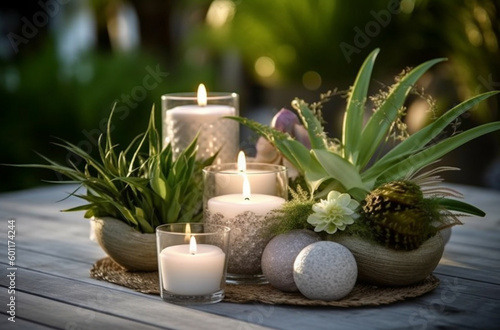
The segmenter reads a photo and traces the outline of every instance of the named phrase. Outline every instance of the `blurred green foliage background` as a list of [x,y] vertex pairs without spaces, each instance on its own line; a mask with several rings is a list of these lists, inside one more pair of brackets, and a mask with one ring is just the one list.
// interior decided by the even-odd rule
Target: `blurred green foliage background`
[[[500,1],[395,0],[353,1],[327,0],[191,0],[187,1],[137,0],[39,0],[0,4],[0,133],[1,163],[19,164],[43,162],[36,152],[65,163],[69,156],[51,143],[61,138],[86,147],[96,153],[95,142],[113,105],[120,109],[115,120],[114,135],[117,142],[127,142],[144,130],[152,105],[159,111],[161,94],[195,90],[202,81],[210,91],[234,91],[241,95],[240,114],[267,123],[276,111],[289,105],[294,96],[312,102],[329,89],[347,90],[365,57],[376,47],[382,48],[374,70],[373,93],[392,83],[393,77],[406,67],[417,65],[432,58],[447,57],[448,62],[438,65],[420,83],[437,101],[438,111],[445,111],[457,103],[479,93],[500,88]],[[445,177],[448,181],[500,188],[500,136],[491,133],[453,152],[443,163],[463,168],[461,172],[450,173]],[[16,190],[43,184],[43,180],[58,180],[54,173],[0,166],[0,191]],[[497,96],[462,118],[459,130],[483,123],[500,119],[499,100]],[[338,136],[345,99],[339,96],[326,105],[324,114],[331,136]],[[418,129],[431,119],[416,97],[408,106],[408,124],[411,129]],[[243,128],[241,147],[251,153],[255,137]]]

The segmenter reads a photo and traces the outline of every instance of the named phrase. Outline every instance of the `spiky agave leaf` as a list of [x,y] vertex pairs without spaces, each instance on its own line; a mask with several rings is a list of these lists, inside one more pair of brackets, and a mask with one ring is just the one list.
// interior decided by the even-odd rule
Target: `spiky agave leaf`
[[407,96],[410,91],[419,78],[433,66],[438,63],[444,61],[444,59],[435,59],[426,62],[418,66],[409,72],[392,87],[387,98],[371,116],[362,131],[357,149],[359,157],[355,159],[354,163],[360,170],[364,169],[373,156],[375,152],[388,133],[392,124],[397,118],[399,113],[399,109],[403,106]]
[[[435,144],[430,144],[453,120],[474,106],[498,93],[497,91],[484,93],[461,103],[421,130],[410,136],[379,159],[373,159],[374,153],[385,139],[391,126],[398,117],[408,94],[421,76],[433,66],[446,59],[440,58],[428,61],[409,71],[392,86],[384,99],[379,102],[378,107],[363,127],[363,119],[365,101],[369,98],[367,94],[375,59],[380,50],[375,49],[366,59],[359,71],[348,98],[344,119],[340,152],[328,147],[328,139],[322,129],[321,123],[314,117],[314,113],[304,101],[296,99],[292,103],[298,111],[303,125],[308,129],[313,150],[310,154],[304,147],[288,136],[279,135],[263,125],[259,125],[247,120],[239,120],[268,139],[306,178],[313,193],[324,194],[319,188],[324,182],[335,180],[347,191],[355,192],[357,199],[379,184],[402,178],[407,172],[419,170],[467,142],[480,136],[500,129],[500,122],[488,123],[453,136]],[[339,174],[341,167],[346,170],[344,175]]]
[[369,86],[372,72],[375,60],[380,50],[376,49],[371,52],[362,65],[359,71],[348,98],[346,110],[344,116],[343,127],[342,131],[343,157],[353,163],[355,163],[358,156],[358,145],[363,127],[363,119]]
[[286,212],[293,213],[293,207],[307,211],[307,203],[324,196],[331,190],[346,192],[362,203],[364,218],[381,243],[396,249],[414,249],[440,229],[460,223],[458,217],[462,215],[484,216],[484,212],[471,205],[455,199],[462,196],[451,188],[438,186],[443,181],[438,173],[453,167],[442,167],[417,175],[423,168],[432,165],[449,152],[478,137],[500,129],[500,122],[488,123],[444,139],[438,142],[434,142],[447,126],[475,105],[495,95],[498,91],[484,93],[463,102],[444,113],[433,122],[404,140],[376,160],[375,153],[387,139],[392,128],[400,118],[403,107],[407,97],[420,77],[436,64],[445,60],[440,58],[428,61],[406,72],[375,104],[376,108],[364,126],[363,120],[373,66],[380,50],[376,49],[365,60],[350,91],[344,118],[340,148],[333,148],[313,108],[302,100],[296,99],[291,103],[298,113],[303,126],[307,129],[312,149],[308,149],[288,135],[247,119],[234,118],[266,138],[302,175],[310,189],[311,199],[305,203],[298,203]]
[[367,182],[373,181],[389,168],[395,165],[407,157],[426,148],[452,121],[479,103],[497,94],[498,90],[481,94],[463,102],[448,111],[431,123],[413,134],[390,150],[378,160],[369,168],[362,172],[363,180]]

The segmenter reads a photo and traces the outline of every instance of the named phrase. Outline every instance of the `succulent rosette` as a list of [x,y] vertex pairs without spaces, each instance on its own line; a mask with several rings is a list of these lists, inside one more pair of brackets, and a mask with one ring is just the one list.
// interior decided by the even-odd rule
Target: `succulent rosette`
[[346,226],[354,223],[354,219],[358,217],[356,210],[360,203],[353,199],[352,200],[350,195],[345,193],[341,193],[337,191],[332,191],[328,194],[327,199],[322,199],[317,203],[313,205],[312,210],[314,213],[309,216],[307,220],[308,223],[315,226],[314,231],[319,232],[324,231],[329,234],[333,234],[338,230],[345,230]]

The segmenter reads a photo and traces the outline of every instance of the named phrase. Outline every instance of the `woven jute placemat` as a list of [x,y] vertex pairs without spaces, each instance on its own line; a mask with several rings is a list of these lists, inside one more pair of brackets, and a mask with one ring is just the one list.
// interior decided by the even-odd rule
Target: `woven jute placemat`
[[[401,287],[379,287],[365,284],[357,283],[349,295],[338,301],[309,300],[299,293],[286,293],[276,289],[269,285],[226,285],[224,302],[243,303],[259,302],[269,304],[282,304],[291,305],[314,306],[353,307],[386,305],[399,301],[420,296],[438,287],[440,282],[438,278],[430,274],[425,280],[414,285]],[[133,289],[142,293],[159,295],[159,279],[158,272],[128,272],[108,257],[96,261],[90,272],[91,277]]]

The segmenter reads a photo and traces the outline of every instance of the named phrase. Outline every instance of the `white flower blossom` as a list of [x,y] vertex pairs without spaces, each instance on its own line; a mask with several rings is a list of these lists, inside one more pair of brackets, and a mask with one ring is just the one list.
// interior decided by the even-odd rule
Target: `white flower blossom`
[[314,231],[317,232],[325,231],[329,234],[333,234],[338,230],[345,230],[346,226],[354,223],[354,220],[359,216],[355,211],[359,205],[359,202],[351,198],[349,194],[336,191],[330,191],[326,200],[322,199],[317,203],[313,205],[312,209],[314,213],[308,217],[307,222],[315,227]]

